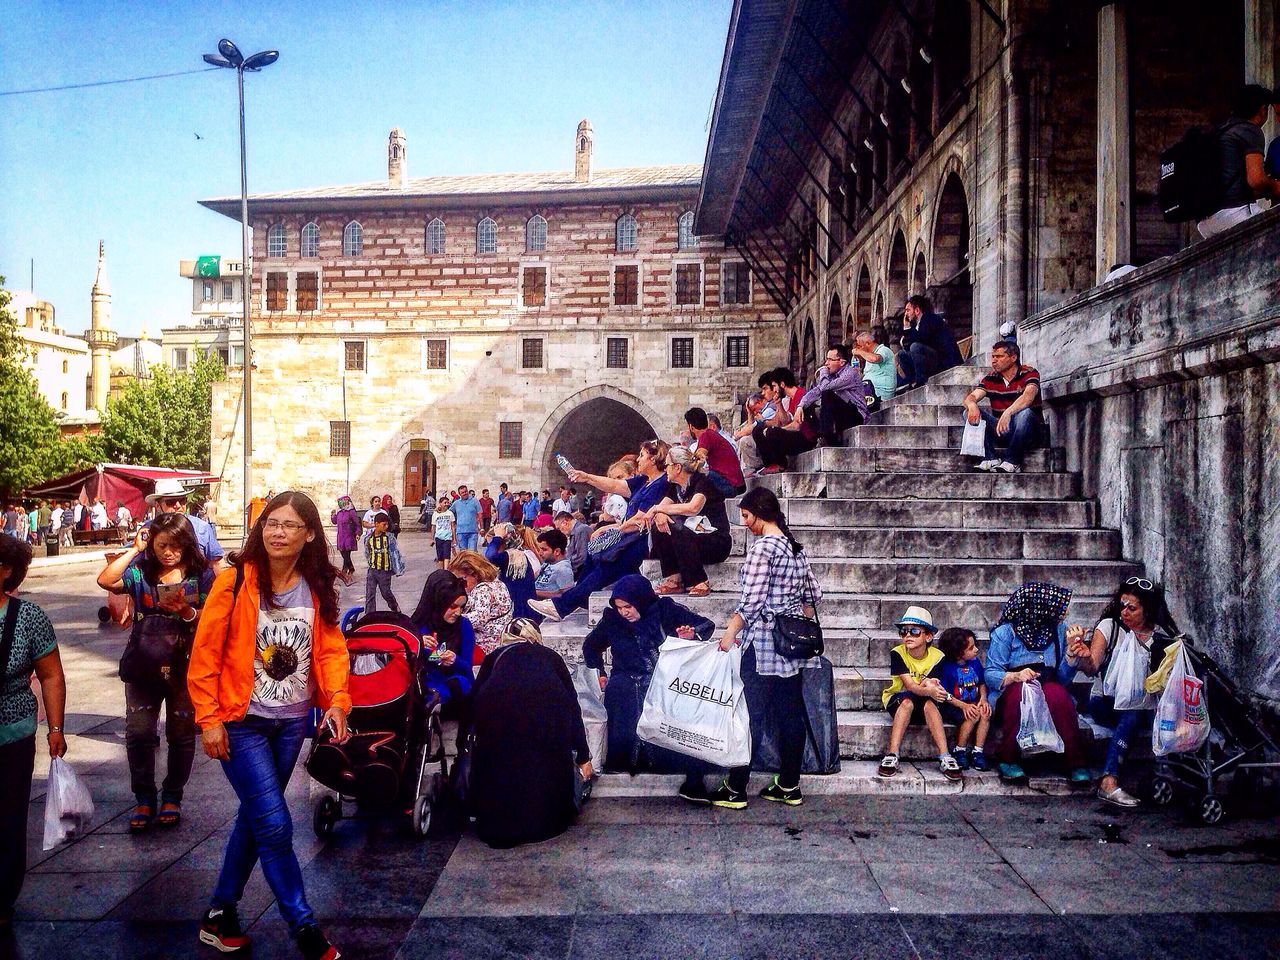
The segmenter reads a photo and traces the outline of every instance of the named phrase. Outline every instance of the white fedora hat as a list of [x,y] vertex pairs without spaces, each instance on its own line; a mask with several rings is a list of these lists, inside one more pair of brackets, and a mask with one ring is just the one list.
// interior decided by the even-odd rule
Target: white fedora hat
[[936,632],[936,628],[933,624],[931,614],[927,609],[920,606],[909,606],[903,616],[895,624],[899,626],[908,625],[923,627],[930,632]]
[[146,503],[153,504],[157,499],[178,498],[184,498],[188,496],[189,492],[177,478],[163,478],[156,481],[154,491],[145,497]]

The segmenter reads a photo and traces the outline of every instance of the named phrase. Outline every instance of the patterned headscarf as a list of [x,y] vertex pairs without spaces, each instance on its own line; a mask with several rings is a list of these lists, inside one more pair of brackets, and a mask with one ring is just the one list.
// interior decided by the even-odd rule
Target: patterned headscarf
[[998,622],[1011,624],[1016,635],[1027,649],[1034,652],[1040,652],[1047,648],[1057,637],[1058,626],[1065,616],[1072,594],[1070,589],[1048,582],[1028,582],[1017,588],[1005,603]]

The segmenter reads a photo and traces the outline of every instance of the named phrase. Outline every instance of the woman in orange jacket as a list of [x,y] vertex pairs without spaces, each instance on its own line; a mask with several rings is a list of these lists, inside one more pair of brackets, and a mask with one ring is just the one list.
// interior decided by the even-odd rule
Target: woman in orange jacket
[[340,955],[321,933],[305,897],[300,869],[292,844],[292,825],[284,793],[308,730],[308,718],[313,700],[326,710],[322,723],[339,742],[347,737],[349,658],[344,638],[338,626],[337,569],[332,565],[318,511],[307,495],[289,490],[271,499],[250,532],[243,551],[216,580],[206,602],[193,645],[188,672],[188,687],[206,755],[219,760],[240,801],[239,814],[225,853],[220,876],[200,926],[199,939],[225,953],[248,951],[250,942],[240,925],[236,908],[257,859],[261,860],[263,872],[303,956],[309,960],[336,960]]

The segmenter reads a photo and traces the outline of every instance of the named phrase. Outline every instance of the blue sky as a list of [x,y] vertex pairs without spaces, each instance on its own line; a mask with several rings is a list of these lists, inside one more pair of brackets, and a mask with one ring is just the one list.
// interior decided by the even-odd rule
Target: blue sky
[[[282,51],[279,62],[245,81],[250,192],[363,181],[385,177],[386,133],[397,124],[407,132],[410,176],[572,168],[573,129],[584,115],[594,123],[596,167],[702,162],[732,0],[415,2],[308,3],[36,2],[8,0],[0,21],[0,92],[194,69],[225,35],[247,53],[273,47]],[[116,330],[157,335],[161,326],[190,313],[190,286],[177,273],[179,260],[205,253],[239,254],[238,224],[197,206],[197,199],[238,193],[238,142],[234,73],[217,71],[140,83],[0,98],[0,272],[10,289],[29,289],[30,259],[35,258],[35,291],[55,305],[59,324],[74,333],[87,326],[98,239],[106,240]]]

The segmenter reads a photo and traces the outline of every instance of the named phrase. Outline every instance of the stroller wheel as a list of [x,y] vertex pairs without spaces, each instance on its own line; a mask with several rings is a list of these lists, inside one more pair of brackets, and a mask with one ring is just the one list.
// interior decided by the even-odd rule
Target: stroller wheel
[[319,801],[313,816],[313,828],[317,837],[323,840],[332,836],[336,822],[341,818],[341,812],[340,803],[331,796],[325,796]]
[[1156,777],[1152,782],[1150,790],[1150,799],[1156,806],[1167,806],[1174,800],[1174,787],[1171,781],[1163,777]]
[[1219,799],[1211,795],[1207,795],[1201,801],[1198,810],[1199,817],[1204,824],[1213,825],[1219,822],[1224,816],[1224,809]]
[[425,795],[420,797],[416,800],[413,810],[413,818],[412,825],[415,836],[425,838],[429,832],[432,818],[432,800],[430,796]]

